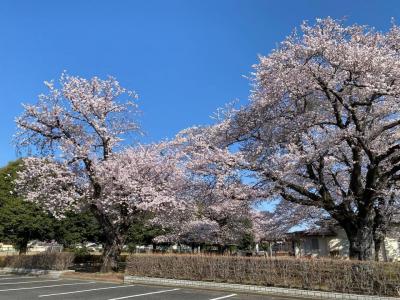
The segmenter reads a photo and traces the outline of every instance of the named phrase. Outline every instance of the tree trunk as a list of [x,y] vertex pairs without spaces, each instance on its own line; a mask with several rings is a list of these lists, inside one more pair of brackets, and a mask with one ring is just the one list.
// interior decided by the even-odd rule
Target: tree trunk
[[379,261],[379,256],[381,249],[382,244],[382,240],[380,239],[374,239],[374,251],[375,261]]
[[383,241],[381,246],[383,259],[384,262],[387,262],[388,260],[386,248],[384,241]]
[[381,199],[379,207],[375,207],[374,229],[373,234],[374,243],[375,249],[375,260],[379,262],[379,255],[382,250],[382,257],[384,261],[387,261],[385,246],[384,242],[388,231],[391,217],[390,213],[388,213],[386,209],[382,208],[386,203]]
[[118,260],[122,250],[123,244],[118,242],[121,239],[114,239],[112,242],[104,244],[103,258],[103,262],[100,271],[104,273],[107,272],[117,271],[118,269]]
[[345,228],[346,233],[349,241],[349,255],[350,259],[365,260],[372,260],[373,236],[373,231],[372,226],[363,225],[357,228]]
[[25,245],[20,245],[19,248],[19,255],[22,255],[27,253],[27,244],[23,244]]
[[107,216],[103,213],[101,209],[98,209],[96,205],[92,203],[91,210],[101,226],[104,234],[105,239],[103,252],[103,262],[99,272],[109,272],[118,270],[118,259],[120,255],[125,242],[127,231],[128,233],[129,225],[124,223],[117,226],[113,224]]
[[383,237],[379,237],[381,238],[374,238],[375,256],[375,261],[379,261],[380,259],[380,254],[382,255],[382,259],[386,262],[387,260],[387,256],[386,252],[385,243],[384,244],[385,238]]
[[22,255],[27,253],[28,247],[28,241],[27,239],[23,239],[16,243],[18,244],[16,245],[19,251],[19,255]]

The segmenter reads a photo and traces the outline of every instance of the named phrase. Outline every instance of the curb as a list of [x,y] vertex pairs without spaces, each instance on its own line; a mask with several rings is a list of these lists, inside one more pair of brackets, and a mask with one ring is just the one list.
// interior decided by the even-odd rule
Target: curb
[[34,269],[18,268],[14,268],[6,267],[4,268],[0,268],[0,274],[10,273],[13,274],[21,274],[30,275],[41,276],[45,275],[52,278],[59,278],[62,274],[67,272],[71,272],[71,270],[66,270],[60,271],[52,270]]
[[387,297],[363,295],[340,293],[298,289],[260,286],[254,285],[248,285],[224,283],[199,281],[183,280],[150,277],[130,276],[124,276],[124,283],[135,283],[160,285],[169,286],[176,286],[193,288],[197,288],[234,291],[248,293],[252,293],[279,296],[286,296],[299,298],[324,299],[362,300],[399,300],[400,298],[394,297]]

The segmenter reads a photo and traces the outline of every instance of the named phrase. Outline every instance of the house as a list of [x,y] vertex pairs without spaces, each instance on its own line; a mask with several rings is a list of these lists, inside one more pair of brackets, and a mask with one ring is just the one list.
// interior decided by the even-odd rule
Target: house
[[90,252],[102,252],[103,250],[103,246],[100,244],[91,242],[88,242],[84,243],[79,243],[74,245],[75,248],[78,249],[85,249]]
[[[269,254],[272,256],[284,256],[307,257],[328,257],[349,258],[349,243],[345,231],[338,226],[330,226],[328,227],[324,227],[287,233],[284,237],[270,241],[267,240],[270,249]],[[387,261],[400,261],[400,239],[394,236],[387,236],[381,248],[380,259]]]
[[35,240],[28,242],[28,252],[62,252],[63,248],[63,246],[54,241],[50,242],[46,242]]
[[14,246],[10,244],[0,243],[0,253],[13,253],[17,252],[17,251]]

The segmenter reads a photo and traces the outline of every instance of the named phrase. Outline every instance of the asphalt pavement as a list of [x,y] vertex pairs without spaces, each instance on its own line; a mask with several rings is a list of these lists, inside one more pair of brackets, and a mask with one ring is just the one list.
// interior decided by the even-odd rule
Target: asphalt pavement
[[222,299],[233,300],[281,300],[285,298],[270,297],[263,295],[242,294],[231,292],[202,290],[174,287],[151,286],[132,284],[132,285],[72,279],[57,279],[42,277],[11,275],[3,274],[0,277],[0,300],[31,300],[35,299],[50,300],[118,300],[127,299],[172,300],[218,300]]

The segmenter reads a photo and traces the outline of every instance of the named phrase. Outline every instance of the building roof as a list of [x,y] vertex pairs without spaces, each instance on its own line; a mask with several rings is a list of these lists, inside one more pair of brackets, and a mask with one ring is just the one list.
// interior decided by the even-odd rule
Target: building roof
[[305,237],[309,237],[328,236],[335,236],[337,235],[336,231],[331,228],[314,228],[306,230],[305,230],[288,233],[286,235],[287,238]]

